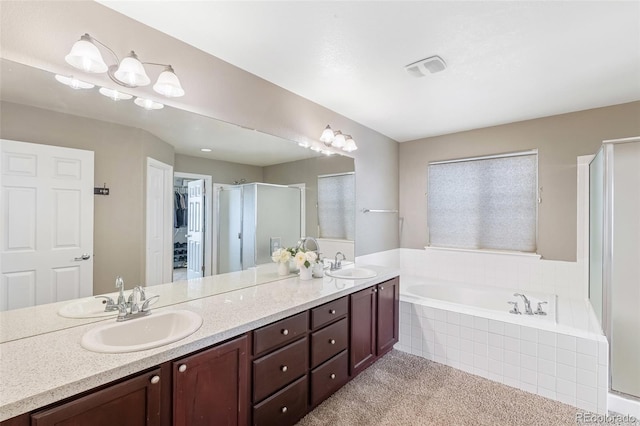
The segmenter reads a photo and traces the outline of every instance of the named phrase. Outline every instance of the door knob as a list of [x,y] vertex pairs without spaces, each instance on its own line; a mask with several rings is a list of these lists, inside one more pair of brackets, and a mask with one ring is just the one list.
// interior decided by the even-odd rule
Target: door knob
[[74,258],[74,261],[84,261],[90,259],[91,256],[88,254],[83,254],[79,257]]

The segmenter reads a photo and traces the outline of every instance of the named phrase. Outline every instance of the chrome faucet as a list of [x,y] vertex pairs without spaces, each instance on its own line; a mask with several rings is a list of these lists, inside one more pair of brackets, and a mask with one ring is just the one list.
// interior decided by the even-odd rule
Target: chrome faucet
[[143,316],[149,315],[151,311],[149,307],[151,302],[160,297],[157,295],[147,299],[144,290],[141,286],[135,286],[130,295],[129,294],[128,302],[118,304],[117,307],[119,312],[118,314],[117,321],[119,322],[128,320]]
[[[346,260],[346,258],[342,252],[338,251],[335,256],[334,262],[332,263],[331,264],[331,269],[329,270],[333,271],[341,269],[341,262],[345,260]],[[342,257],[340,258],[342,259],[338,259],[338,256]]]
[[115,283],[115,287],[119,289],[119,296],[118,296],[116,304],[119,305],[125,303],[124,290],[124,281],[122,277],[121,276],[117,276]]
[[530,302],[530,300],[523,294],[518,293],[514,293],[514,296],[518,297],[518,296],[523,298],[525,309],[525,314],[528,315],[532,315],[534,314],[531,307]]

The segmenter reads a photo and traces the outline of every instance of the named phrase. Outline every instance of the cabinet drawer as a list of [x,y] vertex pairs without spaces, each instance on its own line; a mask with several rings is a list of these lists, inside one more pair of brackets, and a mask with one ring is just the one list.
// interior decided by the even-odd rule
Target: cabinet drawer
[[254,402],[258,402],[289,383],[306,373],[308,362],[308,341],[307,336],[278,350],[253,361],[253,383],[254,389],[253,396]]
[[348,323],[346,318],[313,333],[311,339],[311,368],[314,368],[343,350],[347,348],[348,340]]
[[345,350],[338,355],[312,371],[310,375],[311,387],[311,401],[313,407],[317,405],[336,391],[348,380],[348,351]]
[[308,312],[306,311],[266,326],[254,331],[254,355],[260,355],[287,342],[292,341],[298,338],[306,332],[308,328]]
[[348,310],[348,297],[344,297],[315,308],[311,310],[311,328],[314,330],[324,325],[329,323],[338,318],[347,314]]
[[259,404],[255,405],[253,411],[253,424],[260,426],[280,426],[293,425],[306,414],[307,410],[308,383],[306,375]]

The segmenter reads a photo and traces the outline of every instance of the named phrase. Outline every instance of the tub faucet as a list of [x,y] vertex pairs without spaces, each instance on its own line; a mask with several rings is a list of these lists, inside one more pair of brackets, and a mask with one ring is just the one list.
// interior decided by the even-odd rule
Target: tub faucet
[[[346,258],[343,253],[339,251],[340,252],[337,252],[335,256],[334,263],[331,264],[331,271],[341,269],[341,261],[346,260]],[[342,257],[340,258],[342,259],[338,259],[338,256]]]
[[530,302],[530,300],[523,294],[518,293],[514,293],[514,296],[518,297],[518,296],[523,298],[525,309],[525,314],[528,315],[532,315],[534,314],[531,307]]

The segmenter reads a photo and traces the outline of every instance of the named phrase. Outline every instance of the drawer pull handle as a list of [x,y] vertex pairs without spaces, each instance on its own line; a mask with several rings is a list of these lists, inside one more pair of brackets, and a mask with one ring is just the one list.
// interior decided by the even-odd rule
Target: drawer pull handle
[[289,368],[285,365],[282,365],[284,366],[280,366],[282,367],[280,368],[282,372],[286,372],[288,369]]
[[283,413],[286,413],[288,410],[289,409],[285,406],[284,405],[281,409],[282,414]]
[[178,369],[178,371],[182,373],[186,371],[187,367],[186,364],[181,364]]
[[285,335],[285,336],[289,334],[289,330],[287,329],[282,329],[281,334]]
[[329,342],[330,344],[334,345],[336,342],[336,340],[334,339],[330,339]]
[[381,291],[385,289],[384,288],[382,285],[380,288]]
[[160,382],[160,377],[158,375],[154,375],[150,380],[150,381],[152,384],[156,384]]
[[333,372],[330,376],[331,379],[335,379],[336,377],[336,376]]
[[330,308],[329,313],[333,315],[334,314],[337,312],[333,309],[331,309]]
[[372,291],[375,293],[378,291],[377,288],[373,288]]

